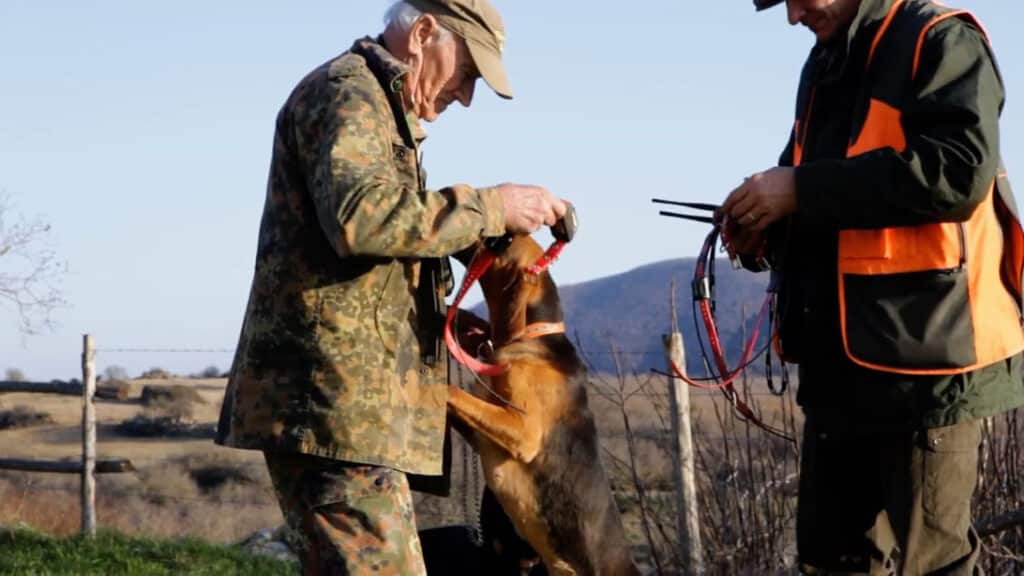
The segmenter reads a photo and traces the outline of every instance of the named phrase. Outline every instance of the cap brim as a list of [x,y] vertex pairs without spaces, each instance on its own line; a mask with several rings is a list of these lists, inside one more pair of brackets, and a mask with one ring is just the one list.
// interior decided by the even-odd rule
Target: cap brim
[[467,40],[466,44],[477,68],[483,78],[493,91],[503,98],[512,100],[513,94],[503,65],[500,56],[493,51],[473,41]]
[[754,0],[754,3],[757,10],[758,11],[766,10],[784,2],[786,0]]

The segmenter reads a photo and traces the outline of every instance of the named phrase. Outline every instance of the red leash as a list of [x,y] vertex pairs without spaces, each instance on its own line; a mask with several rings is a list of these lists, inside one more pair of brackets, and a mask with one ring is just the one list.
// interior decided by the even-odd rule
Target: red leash
[[460,363],[476,373],[493,376],[507,372],[507,366],[486,363],[479,360],[464,350],[454,335],[452,328],[459,305],[469,290],[489,268],[496,258],[496,254],[485,247],[481,252],[476,255],[470,265],[460,289],[452,303],[447,310],[444,334],[446,344],[453,357]]
[[[479,360],[464,350],[454,334],[453,326],[459,305],[471,288],[493,263],[497,255],[493,250],[485,246],[482,251],[475,256],[468,269],[462,284],[453,302],[447,310],[444,334],[446,344],[453,357],[460,363],[475,373],[492,376],[507,372],[507,366],[487,363]],[[538,275],[544,272],[557,259],[568,241],[562,240],[556,240],[535,263],[527,268],[528,273]],[[501,251],[507,244],[499,241],[494,244]],[[530,333],[543,335],[551,332],[542,333],[538,331]],[[560,330],[564,332],[564,325]]]
[[564,240],[556,240],[534,264],[530,266],[527,270],[530,274],[539,275],[547,269],[559,257],[567,242]]
[[[737,258],[724,231],[728,229],[719,213],[716,205],[655,200],[655,203],[669,204],[702,210],[715,211],[715,216],[694,216],[671,212],[661,211],[662,215],[699,221],[712,224],[712,229],[705,240],[696,264],[692,286],[694,299],[699,305],[711,348],[714,363],[719,371],[714,384],[689,378],[675,361],[669,361],[674,376],[696,388],[721,390],[737,412],[747,421],[769,433],[795,443],[794,439],[777,429],[763,422],[739,396],[733,384],[754,356],[754,350],[760,334],[760,326],[773,307],[774,295],[770,290],[762,305],[751,337],[745,345],[742,357],[735,369],[729,369],[713,313],[714,253],[720,236],[731,261]],[[758,259],[763,260],[764,254],[758,254]],[[774,333],[771,340],[778,339]]]
[[751,337],[746,344],[741,358],[736,369],[730,371],[726,364],[725,356],[716,325],[712,315],[710,301],[706,299],[701,301],[700,306],[715,360],[721,377],[720,381],[713,384],[698,380],[691,379],[684,375],[683,370],[672,360],[671,365],[674,375],[696,388],[713,390],[731,387],[733,382],[742,374],[743,368],[749,364],[753,356],[755,346],[760,334],[760,327],[770,308],[772,295],[768,294],[764,300],[757,318]]

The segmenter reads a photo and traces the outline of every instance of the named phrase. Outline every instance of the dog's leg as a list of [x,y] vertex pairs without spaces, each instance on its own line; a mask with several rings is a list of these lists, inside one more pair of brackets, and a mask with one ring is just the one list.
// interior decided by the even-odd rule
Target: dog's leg
[[520,412],[489,403],[457,387],[451,386],[449,390],[448,405],[454,415],[489,440],[510,453],[516,460],[527,463],[531,462],[539,452],[541,443],[541,431],[539,425]]

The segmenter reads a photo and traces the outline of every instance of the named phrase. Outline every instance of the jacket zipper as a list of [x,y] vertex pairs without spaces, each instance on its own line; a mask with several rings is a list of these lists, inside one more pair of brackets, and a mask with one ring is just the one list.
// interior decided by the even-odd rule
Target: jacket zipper
[[962,270],[965,268],[967,257],[966,230],[966,224],[958,221],[957,226],[958,237],[960,246],[960,257],[958,266],[958,270]]
[[[807,109],[803,116],[801,128],[801,134],[797,135],[799,139],[799,146],[802,152],[802,155],[806,153],[806,142],[809,131],[809,126],[814,106],[816,95],[816,84],[811,86],[811,92],[809,97]],[[801,163],[803,162],[803,158],[801,158]]]

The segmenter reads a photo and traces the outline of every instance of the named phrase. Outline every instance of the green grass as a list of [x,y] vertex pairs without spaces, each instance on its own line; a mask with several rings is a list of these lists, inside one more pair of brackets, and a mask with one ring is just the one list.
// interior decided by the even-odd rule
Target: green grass
[[294,575],[298,573],[297,565],[248,554],[237,548],[210,544],[196,539],[162,540],[129,537],[112,532],[101,532],[92,540],[79,537],[56,538],[26,529],[0,530],[0,574],[33,575],[182,575],[213,576],[230,575],[261,576]]

